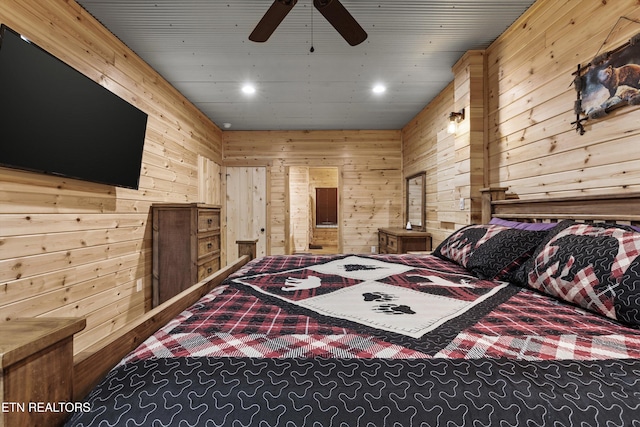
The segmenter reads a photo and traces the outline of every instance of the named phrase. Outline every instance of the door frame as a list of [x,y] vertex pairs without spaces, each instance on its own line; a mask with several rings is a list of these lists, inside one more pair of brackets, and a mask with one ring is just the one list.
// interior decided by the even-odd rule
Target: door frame
[[[335,169],[337,176],[338,202],[337,253],[343,253],[343,225],[344,221],[343,178],[343,170],[342,165],[324,165],[310,166],[307,164],[288,164],[285,168],[285,254],[293,254],[291,243],[291,205],[290,182],[291,177],[290,172],[290,167],[298,167],[310,169]],[[308,212],[310,218],[312,213]]]

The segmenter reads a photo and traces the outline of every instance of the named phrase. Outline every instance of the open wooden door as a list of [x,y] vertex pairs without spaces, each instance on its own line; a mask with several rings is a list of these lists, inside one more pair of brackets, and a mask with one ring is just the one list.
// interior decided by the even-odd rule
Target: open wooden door
[[228,261],[236,259],[238,255],[237,240],[258,240],[256,247],[256,257],[266,256],[267,241],[268,237],[266,215],[266,184],[267,178],[266,167],[226,167],[226,225],[227,229],[226,250]]

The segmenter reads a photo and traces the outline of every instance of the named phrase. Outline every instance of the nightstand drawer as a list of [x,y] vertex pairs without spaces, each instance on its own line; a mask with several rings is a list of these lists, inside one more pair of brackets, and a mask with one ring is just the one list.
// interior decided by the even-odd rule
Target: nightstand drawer
[[396,253],[398,248],[397,243],[397,238],[396,236],[388,235],[387,238],[387,246],[390,253]]

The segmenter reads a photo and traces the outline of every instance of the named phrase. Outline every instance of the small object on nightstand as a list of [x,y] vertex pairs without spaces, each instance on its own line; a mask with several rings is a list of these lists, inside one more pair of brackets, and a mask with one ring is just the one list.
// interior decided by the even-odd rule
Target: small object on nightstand
[[407,230],[411,230],[412,228],[411,222],[409,221],[407,221],[406,228]]

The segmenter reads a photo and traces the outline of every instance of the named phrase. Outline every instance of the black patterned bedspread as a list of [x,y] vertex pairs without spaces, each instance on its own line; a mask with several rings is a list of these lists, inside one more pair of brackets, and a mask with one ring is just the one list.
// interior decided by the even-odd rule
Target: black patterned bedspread
[[72,426],[489,426],[497,425],[560,426],[640,426],[640,331],[508,283],[479,280],[457,265],[431,256],[401,255],[344,255],[336,256],[272,256],[253,261],[151,337],[124,359],[87,398],[92,411],[74,414],[67,425]]

